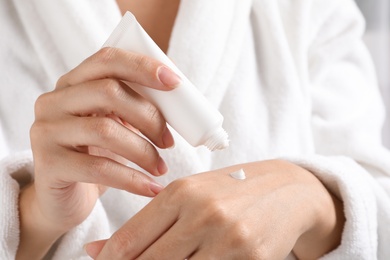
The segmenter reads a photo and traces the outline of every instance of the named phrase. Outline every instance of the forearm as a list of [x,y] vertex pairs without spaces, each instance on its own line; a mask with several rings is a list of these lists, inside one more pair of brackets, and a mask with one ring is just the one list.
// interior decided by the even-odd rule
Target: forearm
[[18,249],[16,259],[42,259],[47,253],[56,240],[65,232],[53,223],[46,221],[40,212],[35,201],[35,190],[33,185],[29,185],[22,190],[19,201],[20,227],[20,240]]

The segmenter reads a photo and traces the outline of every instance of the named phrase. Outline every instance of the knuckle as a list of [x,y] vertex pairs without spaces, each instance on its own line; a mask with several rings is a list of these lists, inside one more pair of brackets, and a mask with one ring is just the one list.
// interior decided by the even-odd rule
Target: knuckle
[[140,183],[146,186],[144,187],[147,188],[147,183],[143,183],[141,178],[140,177],[136,172],[136,171],[132,170],[134,171],[130,171],[127,176],[128,180],[128,183],[132,184],[136,184]]
[[261,250],[254,248],[255,249],[245,250],[240,250],[238,254],[236,256],[237,259],[257,260],[263,260],[278,259],[274,257],[269,258],[265,257],[266,256],[262,254]]
[[118,49],[109,47],[106,47],[101,49],[94,55],[96,63],[108,64],[111,63],[114,58],[118,52]]
[[137,157],[139,163],[146,167],[145,169],[152,169],[155,164],[156,166],[159,155],[155,147],[147,141],[146,140],[141,142],[139,150],[140,151]]
[[155,167],[157,164],[159,156],[159,154],[155,147],[148,141],[143,139],[141,139],[134,141],[133,144],[134,151],[136,151],[133,155],[134,157],[132,158],[133,162],[134,162],[144,169],[150,172],[154,171]]
[[160,112],[155,106],[149,103],[146,108],[146,117],[144,117],[152,123],[157,123],[160,127],[164,125],[164,121]]
[[105,79],[98,89],[99,94],[103,96],[106,99],[110,101],[114,99],[117,99],[122,97],[124,93],[124,91],[117,80],[111,79]]
[[39,141],[43,139],[41,138],[47,136],[50,131],[49,130],[47,124],[41,121],[35,121],[32,125],[30,129],[30,138],[32,143],[40,142]]
[[182,178],[174,181],[169,184],[164,190],[167,194],[167,198],[170,200],[167,204],[173,203],[171,204],[175,206],[178,202],[183,201],[189,201],[193,199],[194,193],[195,195],[197,191],[196,184],[189,178]]
[[111,164],[109,160],[103,158],[95,157],[97,158],[92,158],[90,161],[87,169],[89,169],[89,175],[95,180],[101,179],[108,171],[109,173],[111,168]]
[[146,156],[147,155],[149,155],[153,153],[153,149],[151,145],[149,144],[151,143],[145,142],[144,143],[142,147],[142,152],[143,150],[142,154]]
[[50,107],[50,94],[48,93],[44,93],[37,98],[34,105],[34,109],[35,117],[38,118],[42,116],[47,110],[48,107]]
[[143,160],[147,161],[149,157],[152,160],[157,160],[158,156],[158,154],[156,150],[152,144],[145,140],[139,142],[138,146],[139,156],[141,160]]
[[152,121],[157,120],[160,116],[159,111],[154,105],[150,104],[149,104],[146,109],[147,115],[147,119],[148,117],[150,121]]
[[96,133],[97,136],[100,140],[105,141],[115,138],[118,132],[117,125],[115,121],[109,118],[103,117],[105,118],[101,118],[92,121],[95,122],[91,124],[89,128]]
[[191,193],[191,191],[194,187],[193,188],[194,184],[193,181],[189,178],[180,178],[182,179],[178,179],[169,184],[166,189],[174,194],[181,193]]
[[257,247],[251,250],[247,253],[247,259],[260,260],[266,260],[275,258],[276,257],[272,255],[269,249],[265,246],[259,246],[261,247]]
[[[232,242],[231,241],[232,245],[233,246],[237,248],[245,248],[250,244],[252,240],[251,233],[251,229],[247,225],[240,221],[241,222],[237,221],[231,226],[231,233],[230,231]],[[249,253],[252,254],[252,253],[253,252]]]
[[141,55],[131,55],[129,59],[134,64],[135,72],[142,72],[146,71],[149,66],[150,68],[151,63],[149,58],[145,56]]
[[160,260],[165,258],[160,257],[163,255],[167,252],[169,252],[168,249],[170,248],[165,249],[159,248],[158,249],[154,249],[154,251],[153,252],[147,251],[143,253],[141,257],[137,258],[138,259],[156,260]]
[[69,84],[67,82],[67,78],[66,74],[64,75],[62,75],[58,80],[55,87],[57,89],[65,87],[65,86]]
[[220,201],[212,199],[213,198],[207,198],[207,199],[204,203],[205,212],[207,212],[208,216],[206,219],[206,225],[211,227],[215,227],[229,225],[233,220],[229,209],[224,206],[223,205]]
[[131,247],[133,243],[134,239],[133,235],[130,232],[123,229],[118,231],[111,237],[111,241],[110,246],[112,250],[112,252],[116,252],[117,256],[123,258],[125,258],[131,251]]

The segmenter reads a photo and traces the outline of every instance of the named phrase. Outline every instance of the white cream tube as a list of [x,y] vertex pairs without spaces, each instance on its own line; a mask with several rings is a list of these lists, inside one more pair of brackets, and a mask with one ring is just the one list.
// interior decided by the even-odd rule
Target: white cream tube
[[144,87],[133,89],[154,104],[161,112],[169,124],[189,143],[195,147],[204,145],[212,151],[223,149],[228,147],[228,135],[222,127],[223,117],[198,90],[173,63],[149,36],[136,20],[134,16],[129,12],[127,12],[104,45],[103,47],[114,47],[149,56],[162,62],[170,68],[181,77],[182,83],[176,88],[170,91],[162,91]]

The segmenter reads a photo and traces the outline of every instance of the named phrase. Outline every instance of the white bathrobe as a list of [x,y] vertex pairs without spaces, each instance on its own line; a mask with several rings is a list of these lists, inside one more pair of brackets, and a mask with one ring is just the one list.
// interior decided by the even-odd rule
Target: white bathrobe
[[[230,149],[212,153],[203,148],[192,148],[175,133],[176,149],[161,152],[170,169],[169,174],[157,180],[166,184],[179,177],[229,165],[272,158],[284,158],[303,166],[315,174],[331,192],[343,200],[346,220],[341,245],[323,259],[390,259],[390,152],[382,147],[380,136],[384,114],[371,61],[360,39],[365,24],[353,0],[182,0],[170,42],[168,55],[225,117],[224,126],[231,139]],[[53,89],[57,79],[100,48],[121,18],[114,0],[57,1],[47,0],[1,0],[0,5],[0,67],[0,202],[0,259],[14,259],[19,240],[18,196],[20,184],[29,181],[34,172],[29,143],[29,129],[33,119],[33,105],[39,94]],[[87,259],[82,247],[85,242],[107,238],[146,203],[148,199],[111,189],[97,203],[93,212],[82,224],[67,233],[50,252],[53,259]]]

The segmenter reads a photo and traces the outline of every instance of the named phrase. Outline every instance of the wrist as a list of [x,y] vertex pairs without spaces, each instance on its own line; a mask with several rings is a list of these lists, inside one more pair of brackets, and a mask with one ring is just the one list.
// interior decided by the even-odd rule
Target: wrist
[[314,220],[312,224],[298,239],[293,249],[294,254],[296,255],[298,259],[317,259],[327,253],[337,248],[341,242],[342,232],[345,221],[342,202],[323,187],[323,188],[326,193],[322,193],[318,198],[317,202],[314,206]]
[[47,220],[42,214],[37,203],[36,198],[35,188],[33,184],[27,186],[21,191],[19,199],[20,236],[20,240],[18,249],[16,259],[42,259],[46,254],[54,243],[66,232],[57,224]]
[[[285,179],[289,179],[290,184],[297,184],[299,188],[294,194],[295,196],[294,217],[290,219],[291,224],[296,228],[292,231],[298,238],[293,249],[294,254],[300,259],[317,259],[323,255],[335,249],[340,245],[342,233],[345,221],[342,202],[330,193],[319,179],[311,172],[295,164],[282,160],[273,160],[266,163],[267,167],[263,166],[262,162],[247,165],[245,170],[251,178],[250,173],[263,172],[279,172],[287,173]],[[252,171],[250,167],[254,167]]]

